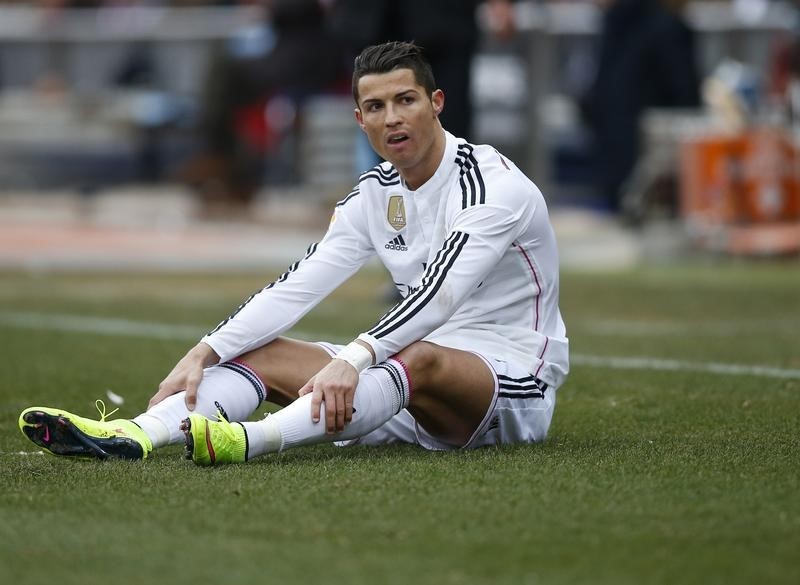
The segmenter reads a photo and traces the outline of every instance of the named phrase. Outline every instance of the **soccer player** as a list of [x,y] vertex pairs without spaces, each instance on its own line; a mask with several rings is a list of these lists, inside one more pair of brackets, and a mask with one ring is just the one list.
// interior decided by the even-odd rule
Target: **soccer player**
[[[251,297],[185,355],[161,383],[146,412],[130,420],[93,421],[55,408],[33,407],[22,412],[19,423],[26,437],[52,453],[69,456],[143,458],[159,446],[185,441],[188,456],[201,465],[241,462],[263,454],[320,442],[375,444],[405,442],[442,450],[544,440],[556,401],[556,391],[568,373],[568,342],[558,305],[559,281],[556,242],[542,193],[513,163],[489,145],[474,145],[445,131],[437,119],[446,101],[420,48],[413,43],[393,42],[366,48],[356,59],[352,87],[356,105],[355,119],[385,162],[362,174],[355,188],[336,207],[327,234],[284,274]],[[388,269],[404,298],[346,346],[304,342],[280,335],[376,254]],[[284,407],[258,422],[245,422],[265,398]]]

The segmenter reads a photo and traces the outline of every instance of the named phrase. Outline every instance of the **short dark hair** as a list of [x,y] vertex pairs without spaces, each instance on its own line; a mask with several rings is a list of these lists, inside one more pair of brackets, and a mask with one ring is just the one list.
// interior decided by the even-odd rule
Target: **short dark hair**
[[429,97],[437,89],[431,66],[424,54],[424,49],[412,42],[404,42],[394,41],[366,47],[355,59],[352,83],[352,92],[357,107],[359,103],[358,85],[360,78],[366,75],[387,73],[397,69],[408,68],[414,73],[416,83],[425,88]]

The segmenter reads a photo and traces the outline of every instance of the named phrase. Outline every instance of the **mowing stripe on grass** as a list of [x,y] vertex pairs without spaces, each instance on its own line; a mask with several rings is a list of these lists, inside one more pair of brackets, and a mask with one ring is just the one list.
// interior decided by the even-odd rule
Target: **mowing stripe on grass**
[[[18,313],[0,312],[0,325],[37,330],[52,330],[110,335],[180,340],[198,340],[208,329],[198,326],[180,325],[74,315],[22,312]],[[709,362],[696,362],[645,357],[629,357],[601,356],[572,353],[570,357],[573,365],[629,370],[678,371],[692,371],[728,375],[747,375],[783,379],[800,379],[800,370],[759,365],[749,365]],[[298,330],[292,330],[291,336],[306,340],[326,340],[332,343],[347,343],[349,339],[337,339],[323,333]]]
[[574,328],[598,335],[607,335],[633,337],[643,336],[648,337],[675,336],[688,334],[710,336],[728,336],[756,330],[783,333],[795,333],[800,327],[800,319],[785,318],[787,319],[738,319],[734,321],[703,322],[702,328],[698,328],[697,323],[685,322],[668,322],[636,320],[592,320],[573,325]]

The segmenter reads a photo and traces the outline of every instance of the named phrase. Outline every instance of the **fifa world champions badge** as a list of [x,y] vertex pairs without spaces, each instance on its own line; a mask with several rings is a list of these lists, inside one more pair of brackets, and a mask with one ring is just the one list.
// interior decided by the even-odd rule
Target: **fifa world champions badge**
[[406,215],[403,196],[399,195],[392,195],[389,199],[387,213],[387,218],[388,222],[395,230],[399,231],[406,226]]

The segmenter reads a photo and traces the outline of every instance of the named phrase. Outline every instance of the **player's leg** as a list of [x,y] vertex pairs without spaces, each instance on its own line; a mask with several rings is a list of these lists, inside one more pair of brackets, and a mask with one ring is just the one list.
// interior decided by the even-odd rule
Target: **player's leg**
[[[410,394],[403,401],[415,418],[427,431],[445,442],[460,446],[466,443],[485,416],[494,396],[495,380],[491,370],[483,359],[472,353],[427,342],[416,342],[403,350],[393,359],[388,360],[388,366],[380,365],[366,371],[371,377],[360,381],[357,394],[372,391],[363,387],[372,387],[377,376],[380,385],[393,387],[391,391]],[[285,406],[297,399],[297,391],[330,360],[330,355],[319,345],[287,339],[279,339],[242,357],[255,369],[270,388],[270,397],[280,393],[280,397],[271,401]],[[297,364],[297,355],[304,354],[302,365]],[[407,389],[397,387],[398,378]]]
[[247,364],[255,371],[268,387],[269,401],[281,406],[286,406],[295,400],[301,387],[330,361],[331,355],[319,344],[281,337],[264,346],[242,355],[240,359]]
[[[284,406],[296,399],[299,388],[330,360],[330,356],[316,344],[284,338],[279,338],[234,360],[205,369],[198,391],[194,413],[216,420],[220,414],[229,421],[245,421],[264,400]],[[184,392],[180,392],[165,399],[134,419],[148,434],[156,447],[184,441],[184,435],[180,428],[181,422],[191,414],[184,404]]]
[[438,440],[452,446],[460,447],[468,442],[485,418],[495,396],[495,378],[489,365],[476,354],[423,341],[412,344],[398,354],[398,358],[406,364],[412,387],[411,398],[407,408],[423,429]]
[[547,437],[556,401],[556,390],[530,372],[529,365],[511,360],[494,358],[487,354],[480,356],[428,343],[416,343],[399,354],[408,367],[413,385],[411,404],[399,414],[377,429],[345,444],[377,445],[400,441],[419,444],[430,449],[470,448],[489,445],[539,442]]
[[[413,418],[404,410],[376,430],[371,438],[376,443],[384,444],[396,442],[414,442]],[[306,372],[299,375],[297,371],[290,368],[279,370],[273,372],[288,384],[289,391],[282,388],[284,403],[274,398],[272,402],[284,406],[297,399],[298,389],[304,385],[313,374]],[[320,359],[312,364],[315,373],[322,369],[344,346],[323,342],[313,343],[314,348],[323,350],[318,353]],[[283,364],[287,364],[295,352],[296,343],[288,339],[289,343],[283,344],[280,350],[280,355],[273,355]],[[258,368],[267,376],[267,370],[274,370],[269,365],[268,356],[253,355],[246,358],[254,364],[264,364]],[[302,407],[298,406],[296,411],[304,420],[306,416]],[[259,354],[261,350],[256,350],[253,354]],[[288,415],[287,410],[282,416]]]
[[475,354],[445,347],[431,343],[421,342],[412,345],[397,356],[408,368],[413,387],[409,406],[379,428],[354,440],[343,442],[342,446],[353,444],[376,445],[396,442],[415,443],[433,449],[445,449],[476,444],[477,431],[489,426],[489,413],[495,410],[495,376],[492,372],[506,371],[508,364],[504,360],[491,365]]
[[[261,421],[233,424],[223,420],[214,421],[200,415],[190,415],[183,425],[186,433],[187,455],[200,465],[212,465],[222,463],[241,462],[263,454],[310,444],[352,439],[374,430],[394,417],[408,404],[409,384],[403,365],[396,360],[390,359],[385,362],[362,372],[353,399],[352,418],[343,431],[335,434],[327,434],[324,419],[325,404],[322,405],[322,421],[313,422],[311,415],[311,394],[297,398],[278,412],[271,414]],[[287,398],[295,397],[297,390],[287,392]]]
[[[105,405],[98,401],[99,420],[79,416],[65,410],[48,407],[32,407],[24,410],[19,417],[19,428],[31,441],[53,454],[84,458],[107,458],[144,459],[154,449],[184,440],[179,424],[189,413],[185,404],[185,391],[170,396],[134,418],[106,420]],[[219,413],[234,420],[244,420],[254,412],[266,396],[266,388],[255,372],[242,362],[234,361],[205,369],[198,393],[195,411],[216,419]]]
[[[23,434],[36,444],[54,454],[76,457],[97,458],[116,457],[132,459],[146,458],[152,449],[184,440],[179,424],[190,414],[184,403],[184,393],[180,392],[167,398],[132,420],[122,419],[107,420],[103,407],[100,420],[82,417],[64,410],[48,407],[32,407],[23,411],[18,421]],[[331,358],[319,345],[281,338],[238,359],[206,369],[199,389],[195,412],[216,420],[219,411],[231,420],[246,420],[265,398],[283,406],[297,397],[297,390]]]
[[262,421],[232,425],[224,421],[213,422],[198,416],[189,417],[186,424],[188,453],[196,463],[207,465],[226,462],[239,462],[261,454],[309,444],[352,439],[366,434],[386,423],[407,406],[429,433],[445,444],[455,447],[465,445],[485,418],[495,394],[495,378],[485,361],[474,354],[419,341],[395,357],[362,372],[354,398],[352,419],[342,432],[333,435],[327,434],[325,424],[310,420],[311,394],[301,397],[279,412]]

